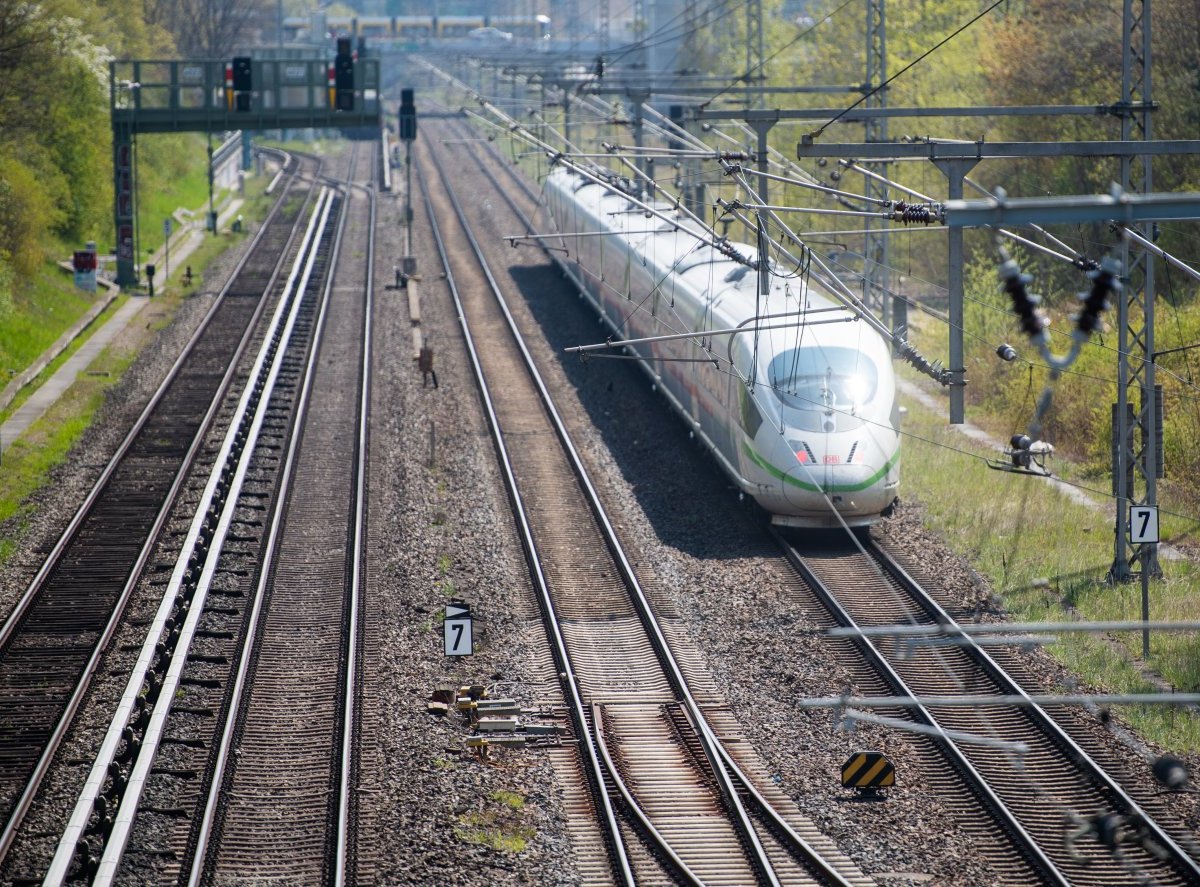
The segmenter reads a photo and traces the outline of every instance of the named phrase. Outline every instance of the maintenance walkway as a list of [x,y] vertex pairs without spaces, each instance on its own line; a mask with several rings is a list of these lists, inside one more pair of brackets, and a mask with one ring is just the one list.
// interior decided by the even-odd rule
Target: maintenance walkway
[[[0,452],[19,438],[52,407],[97,358],[129,325],[150,301],[149,295],[133,294],[101,325],[91,333],[75,353],[32,393],[29,398],[0,425]],[[13,379],[0,394],[0,409],[7,407],[25,387],[33,383],[42,372],[77,340],[91,330],[96,320],[119,296],[121,290],[109,281],[100,281],[108,293],[69,329],[28,368]],[[203,243],[208,231],[190,222],[180,229],[171,246],[171,269],[173,277],[179,277],[187,258]],[[218,216],[218,231],[236,215],[244,202],[236,197],[228,203]],[[165,244],[147,260],[161,267],[166,248]],[[166,286],[165,276],[158,285]]]

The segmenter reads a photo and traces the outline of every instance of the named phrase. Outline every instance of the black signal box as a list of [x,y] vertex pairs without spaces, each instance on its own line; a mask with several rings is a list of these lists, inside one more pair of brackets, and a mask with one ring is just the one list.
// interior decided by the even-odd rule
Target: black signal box
[[253,88],[252,61],[251,57],[234,57],[232,61],[232,71],[233,89],[238,92],[250,92]]
[[399,138],[404,141],[414,141],[417,133],[417,116],[414,101],[414,89],[401,89],[401,101],[399,111]]

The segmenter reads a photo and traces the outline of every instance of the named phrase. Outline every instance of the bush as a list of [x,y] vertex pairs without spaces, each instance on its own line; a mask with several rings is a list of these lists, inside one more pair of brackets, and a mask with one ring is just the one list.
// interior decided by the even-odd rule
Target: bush
[[43,233],[58,226],[63,215],[56,206],[46,179],[11,152],[0,154],[0,242],[7,244],[8,264],[18,278],[30,279],[35,273],[45,256],[41,240]]

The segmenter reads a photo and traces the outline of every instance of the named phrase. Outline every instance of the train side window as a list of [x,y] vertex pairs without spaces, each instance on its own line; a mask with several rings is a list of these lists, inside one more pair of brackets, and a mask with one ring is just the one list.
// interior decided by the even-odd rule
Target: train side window
[[739,384],[740,414],[742,427],[750,438],[755,437],[763,421],[761,414],[748,387],[744,384]]

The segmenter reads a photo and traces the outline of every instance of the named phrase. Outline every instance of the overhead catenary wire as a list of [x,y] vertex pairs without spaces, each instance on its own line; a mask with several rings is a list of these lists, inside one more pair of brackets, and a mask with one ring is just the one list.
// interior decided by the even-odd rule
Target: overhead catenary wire
[[996,0],[960,27],[875,87],[865,92],[863,96],[812,132],[806,138],[815,139],[821,136],[828,127],[855,108],[888,86],[895,80],[914,67],[930,55],[954,39],[978,21],[1006,2],[1006,0]]
[[[621,158],[621,162],[628,164],[629,162],[628,158]],[[855,197],[861,199],[860,195],[855,195]],[[651,178],[650,181],[654,181]]]
[[[741,147],[741,143],[732,137],[724,133],[719,128],[713,127],[706,130],[709,132],[716,135],[721,138],[725,139],[731,143]],[[1080,484],[1071,483],[1070,486],[1074,486],[1082,490],[1103,496],[1107,496],[1106,492],[1091,489]],[[1192,515],[1181,514],[1179,516],[1189,520],[1196,520]],[[984,457],[974,454],[966,453],[979,460],[986,461]],[[951,447],[946,447],[960,452],[967,452]],[[932,441],[926,441],[935,445],[942,445]],[[825,270],[830,273],[831,276],[836,277],[826,268]],[[528,135],[532,137],[534,133],[528,133]],[[1102,345],[1101,345],[1098,347],[1107,347]],[[1095,345],[1096,343],[1090,343]]]

